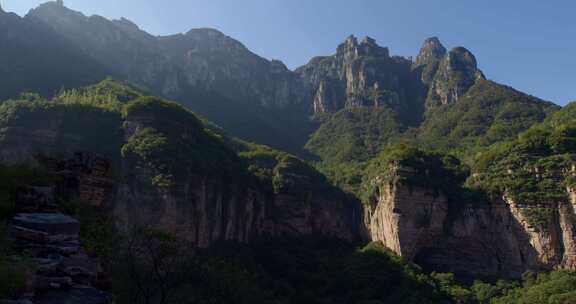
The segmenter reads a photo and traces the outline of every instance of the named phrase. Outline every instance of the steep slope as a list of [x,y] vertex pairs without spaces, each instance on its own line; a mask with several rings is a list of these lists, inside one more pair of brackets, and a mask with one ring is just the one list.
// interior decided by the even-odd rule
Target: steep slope
[[61,37],[57,33],[37,22],[26,18],[21,18],[15,14],[5,12],[0,8],[0,68],[0,77],[3,81],[0,85],[0,99],[6,99],[27,91],[37,92],[48,95],[53,95],[64,87],[70,88],[89,84],[101,80],[105,75],[104,69],[95,61],[85,54],[78,48]]
[[460,97],[456,103],[436,106],[427,111],[426,118],[419,130],[416,141],[422,148],[440,150],[455,153],[462,157],[470,159],[478,149],[489,146],[496,142],[514,137],[531,126],[544,120],[548,115],[560,108],[552,103],[545,102],[535,97],[524,94],[513,89],[487,80],[479,80],[469,88],[466,94]]
[[[486,79],[478,67],[474,55],[464,48],[455,48],[448,52],[437,37],[425,41],[414,63],[409,65],[410,60],[398,57],[390,57],[388,49],[380,47],[371,39],[367,38],[358,44],[356,37],[350,37],[338,48],[336,56],[315,58],[307,65],[296,70],[316,94],[314,119],[318,126],[309,138],[305,148],[317,157],[316,166],[338,186],[357,195],[361,195],[360,182],[367,162],[374,158],[389,145],[400,142],[410,143],[423,149],[455,154],[467,162],[472,162],[476,153],[499,141],[513,138],[558,109],[555,105]],[[375,96],[382,102],[381,96],[398,96],[381,103],[369,98],[359,99],[358,96]]]
[[438,70],[440,63],[445,56],[447,52],[446,48],[445,48],[437,37],[432,37],[425,40],[418,55],[414,64],[414,69],[418,70],[421,75],[422,82],[429,88],[430,88]]
[[[0,127],[2,131],[0,157],[3,162],[12,163],[33,160],[37,155],[58,156],[86,150],[103,154],[114,162],[119,179],[114,201],[111,206],[121,229],[148,226],[162,228],[203,247],[220,240],[246,241],[262,235],[325,235],[350,240],[358,239],[361,222],[359,207],[353,200],[328,184],[324,177],[295,157],[266,148],[261,148],[227,139],[209,130],[194,115],[177,104],[153,97],[145,97],[133,88],[108,80],[98,85],[63,93],[51,101],[13,101],[0,105]],[[232,142],[236,148],[243,151],[241,158],[226,142]],[[264,155],[260,155],[259,149],[264,149]]]
[[307,84],[309,90],[314,93],[314,120],[318,125],[304,147],[318,158],[317,167],[337,185],[349,192],[357,193],[364,163],[377,155],[386,145],[398,141],[409,128],[418,125],[423,119],[426,94],[426,85],[421,81],[421,69],[413,69],[411,60],[396,56],[391,56],[388,48],[381,47],[372,39],[367,37],[360,42],[352,35],[337,47],[336,55],[314,58],[306,65],[295,70]]
[[[471,87],[479,81],[486,78],[478,68],[475,56],[468,50],[462,47],[457,47],[452,50],[438,63],[438,67],[432,82],[427,99],[427,107],[433,107],[440,104],[444,105],[457,103],[462,96],[466,94]],[[425,45],[423,50],[425,53],[427,45]]]
[[427,153],[406,146],[386,151],[369,166],[363,184],[367,228],[373,240],[379,240],[396,252],[430,269],[494,277],[500,275],[519,276],[527,270],[538,271],[560,268],[575,269],[576,239],[574,201],[576,139],[574,113],[574,105],[570,105],[551,116],[546,121],[531,128],[516,139],[494,145],[476,158],[471,174],[452,157]]
[[[155,94],[175,100],[218,124],[233,135],[272,146],[308,157],[310,153],[322,160],[345,159],[354,154],[363,157],[354,161],[364,161],[373,156],[387,144],[402,138],[413,138],[416,132],[407,130],[421,125],[426,119],[421,136],[415,136],[427,148],[467,151],[474,141],[483,141],[487,145],[502,137],[513,136],[535,122],[541,121],[547,112],[547,107],[538,105],[538,100],[493,83],[487,83],[474,55],[462,46],[447,51],[438,38],[426,39],[415,61],[399,56],[391,56],[389,49],[378,45],[375,40],[368,37],[360,41],[352,35],[338,46],[335,55],[315,58],[292,73],[281,61],[269,61],[254,54],[239,42],[213,29],[194,29],[186,33],[160,37],[150,35],[128,20],[110,20],[97,16],[88,17],[65,7],[62,2],[53,1],[41,5],[26,16],[25,20],[45,25],[106,68],[107,72],[118,78],[132,82]],[[344,132],[348,136],[360,135],[366,149],[342,144],[342,150],[369,150],[339,154],[325,147],[323,143],[339,141],[326,129],[335,125],[355,125]],[[468,125],[481,121],[490,123],[502,113],[506,114],[507,126],[513,126],[512,130],[504,131],[496,121],[494,128],[480,129]],[[351,124],[347,118],[373,110],[375,118],[365,119],[366,113],[353,120],[377,121],[386,116],[383,126],[374,128],[361,122]],[[449,123],[439,122],[440,118],[452,115],[474,116],[474,121],[461,120]],[[436,145],[436,138],[452,131],[466,135],[448,135],[450,143],[443,140]],[[526,111],[533,113],[517,113],[520,107],[510,102],[530,105]],[[490,103],[494,109],[481,109],[472,105]],[[466,137],[464,147],[454,147],[462,136]],[[314,115],[318,118],[311,122],[309,118]]]

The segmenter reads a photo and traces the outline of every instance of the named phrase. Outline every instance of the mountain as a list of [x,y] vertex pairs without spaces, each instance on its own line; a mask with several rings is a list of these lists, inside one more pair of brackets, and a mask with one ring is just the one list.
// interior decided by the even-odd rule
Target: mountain
[[351,240],[358,239],[360,220],[355,218],[359,213],[357,203],[332,186],[315,170],[293,156],[268,148],[223,138],[209,129],[193,114],[179,105],[156,97],[147,97],[133,88],[108,79],[100,84],[77,90],[63,92],[50,101],[10,101],[0,105],[0,146],[0,159],[2,163],[15,164],[34,160],[39,157],[71,157],[76,151],[89,151],[100,154],[111,160],[115,171],[123,182],[116,185],[114,212],[121,226],[154,225],[173,232],[185,239],[204,247],[221,240],[245,241],[263,235],[304,234],[319,233]]
[[89,56],[54,31],[30,18],[22,18],[15,14],[6,12],[0,9],[0,66],[0,77],[3,81],[0,85],[0,98],[4,99],[15,96],[24,92],[36,92],[48,95],[53,95],[61,89],[82,86],[99,81],[105,77],[105,69]]
[[[84,201],[63,203],[62,208],[70,208],[69,204],[87,204],[107,214],[118,230],[131,238],[130,247],[159,238],[161,252],[193,249],[166,247],[189,242],[206,249],[206,256],[190,254],[188,260],[176,260],[174,266],[208,278],[191,285],[176,285],[186,296],[191,288],[203,294],[212,290],[209,281],[232,283],[236,296],[263,303],[275,299],[288,299],[293,302],[323,296],[340,303],[342,294],[348,299],[404,299],[400,302],[441,303],[461,296],[456,290],[479,296],[457,285],[453,278],[435,274],[427,276],[418,268],[401,260],[415,261],[427,270],[452,272],[474,278],[518,277],[525,271],[547,271],[558,267],[574,269],[574,228],[574,106],[569,105],[510,141],[503,141],[480,154],[472,169],[453,156],[423,151],[403,145],[386,148],[363,170],[361,204],[328,183],[325,177],[304,162],[286,153],[230,137],[217,127],[200,119],[176,103],[145,95],[137,88],[109,79],[96,85],[62,92],[51,100],[14,100],[0,104],[0,157],[4,167],[30,160],[70,173],[58,159],[70,157],[73,170],[86,170],[85,175],[72,180],[60,177],[42,181],[64,191],[69,199],[78,196]],[[112,270],[115,282],[143,283],[130,270],[133,257],[116,245],[104,245],[115,241],[103,231],[106,221],[94,223],[82,236],[93,247],[112,251],[120,270]],[[307,295],[300,295],[302,279],[310,286],[332,286]],[[350,241],[376,241],[360,251],[351,248]],[[204,269],[189,268],[188,262],[226,266]],[[146,228],[143,241],[131,234],[140,227]],[[252,285],[238,284],[234,266],[242,269],[241,281]],[[121,288],[116,291],[120,297],[134,296],[130,291]],[[342,292],[335,292],[344,281],[351,285]],[[95,158],[81,150],[94,151],[104,156]],[[104,180],[97,175],[103,172],[115,172]],[[397,287],[383,292],[380,284]],[[0,208],[11,214],[11,204]],[[87,224],[96,214],[92,214],[82,220]],[[36,290],[41,298],[53,296]],[[157,288],[159,283],[147,282],[150,288]],[[199,279],[176,277],[178,281]],[[219,287],[213,291],[220,295],[223,289]],[[295,289],[286,294],[286,285]],[[47,188],[36,185],[35,192]],[[263,290],[274,290],[273,296]]]
[[99,16],[87,16],[67,8],[57,2],[48,2],[30,11],[27,17],[52,29],[106,67],[110,75],[136,84],[155,94],[179,101],[186,106],[227,129],[234,135],[297,152],[302,145],[309,128],[306,117],[307,109],[307,93],[300,78],[289,70],[281,61],[270,61],[254,54],[239,42],[214,29],[193,29],[186,33],[160,37],[153,36],[141,30],[133,23],[125,19],[111,21]]
[[[0,223],[13,217],[19,203],[19,189],[31,187],[43,193],[53,188],[58,199],[43,199],[37,192],[34,201],[60,201],[59,209],[77,216],[91,228],[82,233],[88,248],[115,249],[111,272],[126,286],[116,287],[126,303],[149,283],[147,294],[166,293],[164,279],[141,274],[158,273],[154,257],[169,258],[170,276],[179,287],[176,297],[213,296],[212,302],[282,303],[487,303],[500,297],[506,302],[522,291],[515,285],[478,283],[468,286],[459,285],[454,278],[470,280],[523,279],[526,291],[573,278],[562,271],[536,279],[524,273],[576,268],[575,191],[575,161],[574,103],[563,108],[490,80],[480,69],[474,53],[464,47],[446,48],[437,37],[426,39],[415,60],[395,55],[371,38],[347,37],[331,55],[315,58],[291,72],[282,62],[260,58],[239,42],[214,29],[196,29],[170,36],[152,36],[127,19],[113,20],[72,11],[56,0],[39,6],[23,18],[1,11],[0,22],[11,26],[0,28],[6,71],[25,72],[1,93],[12,99],[0,103],[0,178]],[[0,297],[3,293],[1,280],[7,254],[0,249]],[[161,250],[147,260],[131,250]],[[103,233],[109,231],[130,238],[128,244]],[[106,74],[113,77],[83,86],[90,76],[101,80]],[[97,208],[95,212],[80,216],[85,205]],[[68,177],[78,170],[86,172],[79,177]],[[45,95],[21,94],[29,89]],[[131,273],[135,262],[142,273]],[[107,172],[105,179],[92,176]]]
[[[306,65],[290,72],[281,61],[269,61],[251,52],[241,43],[214,29],[193,29],[186,33],[167,36],[152,36],[127,19],[109,20],[99,16],[87,16],[67,8],[59,0],[43,4],[29,12],[25,19],[38,24],[42,24],[105,68],[108,75],[133,83],[154,94],[178,101],[190,109],[214,122],[235,136],[272,146],[306,158],[326,161],[339,160],[366,161],[377,154],[386,144],[414,136],[428,148],[457,149],[446,143],[432,147],[426,141],[427,135],[420,136],[414,133],[447,132],[461,132],[457,123],[435,127],[436,121],[453,107],[461,107],[460,102],[476,104],[475,99],[483,99],[483,103],[499,103],[491,113],[479,113],[479,120],[492,121],[496,112],[515,111],[508,103],[494,100],[533,100],[539,105],[539,100],[492,82],[485,86],[486,76],[478,69],[476,57],[467,49],[458,46],[448,52],[438,38],[426,39],[415,61],[401,56],[391,56],[388,48],[378,45],[374,39],[367,37],[361,40],[351,36],[338,46],[334,55],[314,58]],[[541,121],[549,109],[554,109],[553,105],[536,107],[533,114],[525,114],[507,113],[507,120],[524,121],[506,135],[501,132],[497,136],[513,136],[531,123]],[[344,129],[342,138],[335,138],[330,131],[341,125],[356,127]],[[324,143],[336,143],[332,152]],[[483,133],[465,136],[484,137]],[[532,115],[528,119],[521,115]],[[481,133],[487,130],[474,130]],[[506,110],[500,110],[506,104]]]
[[325,57],[314,58],[306,65],[296,70],[307,83],[314,94],[314,113],[335,112],[342,109],[348,109],[360,107],[390,108],[397,112],[408,122],[417,122],[422,109],[419,100],[423,91],[417,78],[417,74],[412,72],[412,61],[401,57],[391,57],[388,48],[384,48],[377,45],[375,40],[367,37],[358,44],[357,37],[351,36],[338,47],[336,55]]

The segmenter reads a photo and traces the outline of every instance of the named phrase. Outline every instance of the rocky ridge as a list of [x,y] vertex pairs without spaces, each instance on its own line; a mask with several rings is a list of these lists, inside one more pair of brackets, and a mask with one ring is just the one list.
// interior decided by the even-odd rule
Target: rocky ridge
[[261,106],[265,108],[285,108],[294,104],[303,104],[305,99],[299,79],[288,70],[284,64],[278,61],[269,61],[254,54],[239,42],[214,29],[208,28],[194,29],[182,34],[156,37],[145,32],[132,22],[124,18],[111,21],[99,16],[87,16],[64,7],[61,3],[48,2],[30,11],[26,18],[44,23],[76,44],[120,78],[140,85],[169,98],[183,97],[187,91],[196,90],[220,92],[225,97],[252,102],[254,107]]
[[[391,56],[388,48],[380,47],[373,38],[367,37],[360,42],[353,36],[349,36],[345,42],[338,46],[336,54],[332,56],[314,58],[305,66],[298,68],[295,72],[301,76],[314,96],[314,113],[325,113],[336,112],[342,109],[349,109],[357,107],[389,107],[403,113],[408,111],[409,107],[415,107],[422,90],[416,74],[412,73],[412,61],[401,57]],[[418,109],[411,108],[412,112]]]

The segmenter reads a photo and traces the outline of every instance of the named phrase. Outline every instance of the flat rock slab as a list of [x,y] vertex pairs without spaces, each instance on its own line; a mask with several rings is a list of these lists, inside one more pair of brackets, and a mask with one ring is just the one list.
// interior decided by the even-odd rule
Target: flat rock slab
[[107,304],[113,303],[113,297],[108,293],[92,288],[69,288],[71,289],[53,290],[49,291],[40,295],[35,299],[34,304],[39,304]]
[[24,214],[17,214],[13,219],[13,224],[17,226],[44,232],[50,234],[73,235],[78,235],[80,230],[80,224],[78,220],[60,213],[26,213]]

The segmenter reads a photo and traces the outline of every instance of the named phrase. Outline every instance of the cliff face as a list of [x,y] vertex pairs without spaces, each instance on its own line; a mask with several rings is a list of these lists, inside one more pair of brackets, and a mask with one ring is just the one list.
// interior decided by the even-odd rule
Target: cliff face
[[427,106],[454,104],[465,95],[468,91],[477,81],[485,79],[484,75],[477,67],[477,62],[475,56],[469,51],[462,47],[457,47],[452,50],[439,62],[437,71],[432,81],[430,89],[428,93]]
[[[366,210],[365,220],[371,239],[384,242],[389,248],[429,269],[490,277],[495,277],[500,275],[519,276],[524,272],[530,270],[537,271],[561,268],[576,269],[574,263],[576,240],[573,205],[555,201],[525,204],[514,201],[508,197],[488,202],[472,203],[450,201],[442,194],[430,187],[409,187],[400,183],[382,183],[376,190],[377,195]],[[549,216],[543,224],[534,225],[534,212],[542,212]]]
[[[246,168],[245,162],[222,140],[205,129],[204,125],[191,113],[175,104],[152,98],[143,98],[128,107],[125,114],[85,105],[66,105],[54,102],[41,105],[25,102],[14,103],[1,108],[6,119],[1,122],[2,130],[0,156],[2,163],[38,162],[38,156],[54,157],[71,155],[77,151],[94,151],[110,161],[119,180],[112,186],[107,179],[97,179],[97,172],[79,173],[66,183],[78,187],[62,191],[73,193],[83,201],[112,210],[119,227],[126,230],[142,226],[162,228],[196,244],[205,247],[216,241],[231,240],[243,242],[264,235],[324,235],[350,240],[358,238],[361,222],[361,206],[329,185],[319,173],[301,161],[285,153],[273,152],[279,154],[270,165],[250,164],[254,170],[268,170],[273,173],[260,180]],[[99,163],[101,158],[76,160],[77,165],[67,169],[82,168],[84,162]]]
[[433,38],[426,39],[418,55],[414,64],[414,69],[420,69],[421,77],[423,83],[430,87],[431,84],[442,60],[446,55],[447,51],[445,47],[441,44],[440,40],[436,37],[431,37]]
[[564,253],[564,258],[562,264],[565,268],[576,269],[576,198],[576,189],[571,187],[567,188],[570,198],[570,205],[563,205],[561,210],[560,217],[561,221],[560,223],[560,227],[563,232]]
[[[202,174],[189,167],[190,172],[183,175],[176,175],[164,184],[157,182],[162,167],[150,160],[134,153],[124,153],[122,169],[125,175],[119,189],[114,212],[122,228],[148,226],[157,227],[173,232],[179,236],[200,246],[206,247],[217,241],[230,240],[244,242],[260,236],[271,235],[308,235],[313,234],[331,236],[348,240],[357,239],[360,222],[360,206],[340,196],[327,194],[323,188],[314,187],[313,173],[299,168],[304,163],[292,157],[288,163],[275,162],[271,167],[275,173],[274,180],[277,185],[269,187],[256,182],[248,175],[240,175],[222,176],[216,171],[211,174]],[[175,137],[188,137],[193,141],[198,141],[188,130],[192,127],[180,121],[168,121],[160,117],[142,116],[138,114],[128,115],[124,124],[126,141],[130,141],[139,131],[154,125],[176,124],[174,129],[181,130]]]
[[348,109],[360,107],[387,107],[400,111],[411,106],[416,108],[423,89],[416,74],[411,70],[412,61],[401,57],[391,57],[388,49],[378,45],[374,39],[367,37],[359,43],[355,36],[350,36],[345,42],[338,46],[336,54],[328,57],[320,57],[313,59],[306,65],[296,70],[314,96],[314,113],[335,112],[342,109]]
[[390,184],[386,183],[377,191],[379,195],[365,211],[365,218],[370,235],[370,239],[374,241],[380,241],[389,248],[408,259],[413,259],[422,248],[430,247],[442,237],[448,210],[447,198],[425,188],[411,188],[398,184]]

